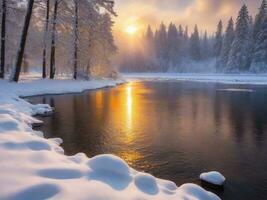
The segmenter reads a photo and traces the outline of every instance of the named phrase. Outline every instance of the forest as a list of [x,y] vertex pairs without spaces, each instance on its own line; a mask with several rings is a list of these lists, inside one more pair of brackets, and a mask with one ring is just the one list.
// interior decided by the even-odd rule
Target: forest
[[109,0],[95,0],[91,1],[85,0],[31,0],[27,1],[21,0],[2,0],[1,9],[1,57],[0,78],[8,77],[13,81],[18,81],[20,73],[32,71],[40,72],[43,78],[49,77],[51,80],[57,75],[71,75],[75,79],[80,77],[88,79],[92,76],[112,76],[113,71],[110,67],[110,58],[116,51],[112,31],[113,22],[111,17],[116,15],[113,9],[114,2]]
[[255,17],[251,16],[247,6],[243,5],[235,22],[232,16],[224,27],[222,20],[220,20],[217,26],[217,31],[214,33],[209,33],[206,31],[200,31],[197,24],[189,35],[188,26],[176,25],[172,22],[167,27],[163,22],[157,29],[153,31],[150,25],[148,27],[142,38],[143,50],[129,53],[125,53],[124,58],[120,64],[120,70],[127,72],[202,72],[225,73],[263,73],[267,71],[267,5],[266,0],[263,0],[258,13]]

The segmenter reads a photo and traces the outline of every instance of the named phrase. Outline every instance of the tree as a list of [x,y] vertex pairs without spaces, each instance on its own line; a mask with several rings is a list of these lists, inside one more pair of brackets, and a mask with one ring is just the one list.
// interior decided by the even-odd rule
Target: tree
[[182,25],[179,25],[178,30],[178,35],[179,37],[183,37],[184,31]]
[[215,37],[214,52],[215,57],[219,57],[220,53],[221,53],[223,38],[223,25],[221,20],[220,20],[217,26],[217,29]]
[[50,65],[50,79],[54,79],[55,73],[55,59],[56,43],[55,45],[56,29],[57,19],[58,5],[59,1],[57,0],[55,0],[54,5],[53,19],[52,24],[52,29],[51,44],[51,48]]
[[184,35],[184,39],[186,42],[189,38],[188,33],[188,26],[185,27]]
[[205,31],[204,36],[202,40],[201,46],[201,50],[202,58],[204,59],[208,59],[210,55],[210,47],[208,39],[208,35],[207,31]]
[[249,32],[248,47],[249,45],[248,50],[248,69],[251,65],[251,63],[253,58],[255,43],[253,36],[254,30],[254,25],[253,18],[251,15],[249,18]]
[[77,79],[77,73],[78,57],[78,13],[79,5],[78,0],[74,0],[74,18],[73,22],[74,20],[73,26],[74,42],[73,46],[74,44],[74,48],[73,63],[74,70],[73,77],[75,79]]
[[179,59],[178,55],[179,51],[178,36],[178,32],[176,26],[174,24],[170,23],[168,30],[167,37],[167,61],[170,66],[168,67],[173,67],[178,64]]
[[23,58],[26,41],[29,27],[32,13],[33,8],[34,0],[29,0],[28,3],[27,12],[25,18],[22,32],[21,36],[20,43],[17,53],[16,59],[15,61],[15,65],[11,75],[10,80],[17,82],[18,82],[21,69],[22,62]]
[[248,10],[246,5],[244,5],[241,9],[237,18],[235,36],[231,49],[228,62],[227,65],[227,71],[247,71],[249,68],[249,36],[250,30],[249,19],[249,15]]
[[256,15],[254,27],[253,34],[254,41],[256,41],[259,33],[260,33],[263,27],[262,28],[265,19],[267,16],[267,4],[266,0],[263,0],[260,8],[259,9],[259,13]]
[[42,77],[45,78],[46,78],[46,65],[47,45],[48,34],[49,18],[50,4],[50,0],[46,0],[46,18],[44,31],[43,48],[43,60]]
[[262,24],[262,28],[257,37],[257,42],[255,45],[255,49],[253,58],[252,62],[251,71],[256,72],[266,72],[267,70],[267,19],[266,16]]
[[155,34],[155,40],[156,52],[158,59],[158,61],[162,67],[162,70],[165,71],[166,71],[167,65],[166,67],[167,53],[167,34],[166,27],[162,22],[159,29]]
[[200,40],[199,33],[197,25],[195,25],[194,31],[191,36],[190,41],[190,52],[191,58],[196,61],[202,60],[201,59],[200,44]]
[[144,42],[145,40],[146,54],[147,52],[146,56],[145,60],[146,60],[145,66],[147,71],[154,70],[155,52],[154,38],[154,34],[150,25],[148,25],[145,35]]
[[148,25],[145,36],[147,41],[152,42],[153,42],[154,38],[154,34],[152,30],[150,25]]
[[2,0],[2,20],[1,27],[2,25],[1,32],[1,59],[0,63],[1,61],[0,72],[0,78],[4,78],[5,72],[5,51],[6,47],[5,49],[6,39],[6,10],[7,12],[6,0]]
[[235,37],[234,23],[232,18],[231,18],[228,23],[228,24],[223,41],[222,48],[222,50],[218,61],[216,66],[218,71],[224,71],[228,62],[229,55],[232,45],[233,41]]

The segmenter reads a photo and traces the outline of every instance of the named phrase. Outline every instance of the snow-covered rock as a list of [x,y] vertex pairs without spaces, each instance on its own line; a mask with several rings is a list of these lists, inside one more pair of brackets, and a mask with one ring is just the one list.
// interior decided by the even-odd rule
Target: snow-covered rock
[[201,174],[200,177],[201,180],[209,183],[212,184],[216,185],[221,186],[223,185],[226,179],[225,178],[222,174],[216,171],[211,171],[213,172],[209,172],[203,173]]
[[173,182],[156,178],[149,174],[138,172],[130,167],[125,161],[120,158],[113,155],[100,155],[89,159],[84,153],[79,153],[73,156],[66,156],[62,147],[58,146],[63,142],[60,138],[44,139],[42,132],[34,131],[31,124],[41,122],[32,116],[38,114],[49,112],[53,109],[48,105],[33,105],[18,97],[42,94],[56,94],[70,92],[79,92],[89,89],[93,89],[103,87],[109,85],[115,85],[120,82],[107,80],[97,81],[47,80],[30,80],[17,84],[11,83],[6,81],[0,80],[0,190],[0,199],[25,199],[29,200],[44,199],[65,199],[98,200],[102,199],[109,200],[134,200],[138,199],[155,200],[217,200],[221,199],[214,194],[209,192],[194,184],[186,184],[178,187]]

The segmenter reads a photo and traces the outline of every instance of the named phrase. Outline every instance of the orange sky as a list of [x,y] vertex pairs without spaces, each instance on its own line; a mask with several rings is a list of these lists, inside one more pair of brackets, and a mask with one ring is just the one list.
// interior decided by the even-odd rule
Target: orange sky
[[[250,12],[250,14],[254,16],[261,4],[261,0],[115,0],[115,9],[119,17],[114,18],[115,24],[114,29],[115,41],[118,48],[118,53],[115,57],[115,62],[118,62],[122,56],[126,53],[138,51],[146,52],[142,41],[139,36],[143,34],[149,23],[154,29],[163,21],[166,25],[173,21],[175,24],[189,25],[189,33],[197,23],[202,34],[206,29],[210,35],[214,33],[219,20],[222,19],[224,23],[224,29],[227,22],[232,15],[235,19],[238,12],[244,3],[248,5]],[[128,30],[137,29],[137,31],[133,34],[129,34]],[[134,28],[131,26],[137,26]]]
[[201,30],[207,30],[211,33],[213,33],[220,18],[225,22],[232,16],[235,18],[237,13],[241,6],[245,3],[247,4],[253,16],[256,12],[261,3],[261,0],[115,0],[115,8],[119,16],[115,20],[115,31],[123,30],[127,24],[135,23],[139,24],[140,28],[143,29],[148,23],[154,26],[158,25],[162,21],[168,24],[171,20],[177,24],[189,25],[190,29],[197,23]]

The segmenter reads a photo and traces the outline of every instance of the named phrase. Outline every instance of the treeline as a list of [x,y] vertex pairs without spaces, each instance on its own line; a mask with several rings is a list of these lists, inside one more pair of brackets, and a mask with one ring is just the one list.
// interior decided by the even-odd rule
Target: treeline
[[230,18],[224,32],[223,22],[219,20],[216,33],[210,34],[205,31],[200,33],[197,24],[190,35],[188,33],[188,27],[178,26],[172,23],[167,27],[162,23],[158,29],[153,32],[149,25],[143,39],[143,46],[144,52],[139,51],[131,55],[127,55],[121,64],[122,71],[144,71],[165,72],[169,71],[173,72],[210,72],[231,73],[248,72],[259,73],[267,71],[267,5],[265,0],[263,0],[259,12],[254,19],[249,13],[247,6],[243,5],[235,22]]
[[[110,68],[110,58],[116,51],[112,31],[113,23],[111,19],[112,15],[116,15],[113,9],[115,1],[109,0],[27,0],[2,0],[1,9],[1,46],[0,69],[0,78],[4,78],[6,74],[10,74],[10,80],[18,82],[21,71],[26,71],[33,70],[36,65],[38,72],[41,71],[43,78],[54,78],[56,74],[71,74],[75,80],[77,77],[88,78],[95,75],[106,76],[111,76],[114,70]],[[40,70],[37,66],[43,66]]]

